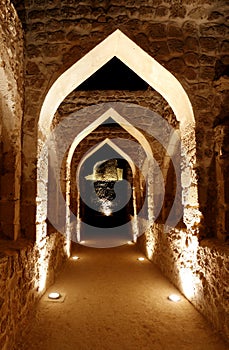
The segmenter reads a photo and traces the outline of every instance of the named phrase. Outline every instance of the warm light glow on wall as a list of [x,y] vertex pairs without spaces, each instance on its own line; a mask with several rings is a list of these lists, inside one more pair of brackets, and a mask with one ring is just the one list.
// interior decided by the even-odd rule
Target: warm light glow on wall
[[[135,243],[137,242],[137,238],[139,233],[138,224],[138,220],[136,206],[136,198],[135,196],[133,201],[134,211],[134,218],[133,216],[131,222],[132,226],[133,238],[133,242]],[[134,192],[135,194],[135,191]]]
[[70,254],[71,246],[71,228],[70,219],[70,215],[69,211],[66,210],[66,225],[65,242],[65,252],[68,258],[69,258],[71,253]]
[[187,298],[191,300],[195,295],[197,292],[197,288],[200,282],[198,278],[195,275],[195,270],[196,270],[195,266],[198,265],[197,260],[197,258],[198,240],[196,236],[191,236],[187,237],[186,235],[183,235],[183,239],[181,239],[181,243],[183,247],[183,257],[182,261],[183,265],[181,267],[177,261],[177,268],[179,272],[179,275],[181,284],[181,288],[184,294]]
[[146,233],[146,249],[147,257],[151,260],[153,260],[154,253],[156,245],[155,243],[156,237],[156,232],[153,232],[153,227],[150,227],[148,231]]
[[45,290],[46,286],[47,275],[49,262],[47,258],[47,240],[45,237],[41,242],[37,241],[36,246],[39,252],[39,257],[36,263],[38,274],[38,278],[36,281],[36,289],[37,287],[39,293],[41,293]]
[[132,241],[128,241],[127,244],[129,245],[133,245],[135,243]]
[[151,246],[147,244],[146,246],[147,256],[150,260],[152,260],[154,251],[152,247]]
[[196,293],[196,288],[199,283],[199,280],[196,280],[194,275],[191,269],[189,268],[181,268],[179,272],[180,279],[182,284],[182,290],[184,294],[187,298],[191,300],[195,295]]

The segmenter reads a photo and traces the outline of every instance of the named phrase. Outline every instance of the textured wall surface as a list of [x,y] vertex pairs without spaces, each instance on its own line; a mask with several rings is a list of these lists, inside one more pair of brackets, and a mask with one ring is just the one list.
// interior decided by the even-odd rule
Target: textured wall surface
[[23,66],[24,62],[23,55],[23,33],[20,21],[14,8],[9,1],[3,0],[0,5],[0,45],[1,49],[0,56],[0,145],[0,156],[1,160],[0,169],[0,237],[4,235],[11,238],[16,238],[20,231],[20,188],[21,166],[21,129],[23,109]]
[[167,233],[163,232],[163,228],[159,224],[155,224],[140,238],[138,243],[149,259],[157,264],[161,270],[182,292],[205,317],[211,322],[215,329],[221,331],[225,338],[229,340],[229,306],[228,302],[229,296],[229,246],[225,247],[225,245],[216,240],[210,239],[202,241],[200,245],[197,238],[185,230],[174,229]]
[[228,111],[228,107],[226,102],[228,94],[228,81],[226,67],[228,63],[228,53],[227,28],[225,21],[227,10],[225,2],[216,0],[212,1],[197,0],[189,1],[143,1],[139,3],[132,1],[126,1],[122,5],[117,1],[41,1],[26,1],[19,1],[17,6],[18,12],[24,24],[26,43],[26,112],[24,120],[24,144],[23,153],[25,160],[23,171],[23,204],[26,211],[29,203],[33,204],[35,195],[34,180],[34,162],[36,150],[36,125],[41,105],[47,91],[51,84],[61,73],[89,51],[108,35],[118,28],[122,31],[177,77],[189,95],[193,107],[197,125],[196,129],[197,145],[197,166],[199,186],[200,206],[206,220],[204,235],[215,235],[215,205],[212,205],[217,191],[213,190],[214,126],[224,122]]
[[[165,236],[162,225],[156,223],[138,242],[149,258],[156,263],[170,280],[179,287],[190,300],[225,336],[229,337],[228,322],[228,246],[226,242],[228,235],[228,154],[228,72],[227,67],[229,60],[228,29],[226,25],[227,6],[224,0],[191,0],[176,1],[162,0],[128,1],[84,0],[14,0],[15,5],[23,26],[25,51],[23,56],[23,34],[20,22],[9,0],[3,0],[0,6],[0,42],[1,46],[0,69],[0,121],[1,125],[0,206],[1,233],[14,238],[18,235],[21,221],[21,235],[34,239],[36,235],[38,120],[43,101],[52,84],[67,69],[118,28],[175,76],[185,89],[191,101],[196,122],[197,160],[196,164],[199,204],[205,220],[202,224],[201,236],[196,237],[197,227],[190,231],[176,228]],[[1,275],[0,320],[1,333],[0,346],[4,349],[11,348],[14,340],[38,297],[37,284],[42,278],[42,270],[47,276],[47,283],[51,282],[65,257],[65,241],[63,237],[55,234],[46,237],[45,211],[38,246],[25,246],[18,241],[15,246],[3,244],[0,262]],[[56,114],[53,126],[81,108],[100,102],[117,101],[134,103],[149,108],[158,113],[174,127],[179,126],[167,102],[156,92],[149,89],[145,91],[75,91],[64,100]],[[217,236],[223,243],[217,242],[213,239],[199,241],[199,238]],[[187,129],[185,140],[189,145],[194,139]],[[23,140],[22,155],[22,184],[20,189],[21,163],[21,135]],[[23,94],[23,65],[25,59],[24,80],[25,90]],[[38,166],[45,166],[41,158]],[[22,202],[20,214],[20,192]],[[154,151],[159,151],[155,144]],[[44,184],[44,198],[46,189]]]
[[219,238],[223,238],[228,237],[229,225],[229,176],[228,178],[229,170],[229,159],[228,155],[229,149],[229,128],[228,124],[226,125],[219,125],[215,127],[215,139],[216,171],[215,175],[218,189],[217,194],[217,203],[218,203],[216,212],[217,234]]
[[[15,242],[9,241],[8,243],[0,240],[0,327],[1,331],[0,340],[0,349],[5,350],[12,349],[15,341],[21,334],[31,318],[35,310],[35,306],[41,295],[39,291],[39,281],[45,276],[42,277],[43,265],[46,261],[48,264],[48,272],[46,276],[46,287],[53,283],[55,274],[59,272],[66,257],[64,250],[64,237],[61,235],[51,234],[46,242],[46,248],[42,250],[37,246],[30,242],[25,240],[19,240]],[[45,261],[39,259],[44,254]]]

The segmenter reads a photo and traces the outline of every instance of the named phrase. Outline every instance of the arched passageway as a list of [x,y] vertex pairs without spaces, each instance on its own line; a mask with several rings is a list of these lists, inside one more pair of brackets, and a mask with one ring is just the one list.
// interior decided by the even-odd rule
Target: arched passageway
[[[195,172],[193,168],[195,160],[195,139],[193,134],[194,122],[193,114],[190,102],[187,95],[182,87],[175,77],[148,55],[121,32],[117,30],[85,56],[60,76],[52,86],[47,94],[42,107],[39,120],[39,132],[40,138],[38,150],[38,165],[41,158],[44,164],[45,153],[41,153],[45,149],[44,145],[49,136],[52,119],[58,107],[65,97],[98,69],[115,56],[117,57],[154,88],[166,99],[172,108],[178,121],[180,122],[181,140],[185,140],[188,136],[190,142],[182,144],[183,164],[181,178],[183,196],[188,203],[188,198],[196,199],[191,210],[189,204],[184,206],[184,220],[187,226],[191,229],[200,219],[198,208],[197,187],[191,182],[195,183]],[[39,192],[43,193],[43,184],[46,177],[47,179],[47,171],[44,167],[38,166],[38,199],[40,198]],[[43,215],[40,214],[47,210],[46,208],[47,199],[43,198],[38,204],[37,209],[37,223],[43,226]],[[178,93],[181,97],[179,102],[176,97]],[[192,156],[192,162],[189,162],[190,156]],[[166,78],[167,84],[163,83]],[[37,241],[40,239],[38,234]],[[93,60],[96,56],[96,61]],[[38,232],[42,231],[38,229]]]
[[[115,56],[143,79],[165,99],[171,108],[174,117],[171,124],[167,118],[158,118],[157,113],[152,115],[152,111],[146,109],[145,113],[139,115],[139,106],[135,105],[133,110],[129,103],[123,111],[123,104],[116,101],[113,111],[127,121],[127,131],[131,130],[134,126],[136,130],[147,127],[139,136],[142,149],[147,149],[144,139],[150,144],[149,151],[153,156],[148,163],[139,155],[143,162],[142,166],[148,173],[148,183],[155,189],[149,193],[147,198],[150,228],[146,229],[144,220],[140,220],[142,225],[136,222],[137,230],[145,234],[139,238],[138,243],[149,258],[157,263],[191,301],[201,310],[198,299],[200,281],[198,255],[201,248],[198,241],[199,225],[201,218],[197,189],[197,180],[195,168],[196,154],[195,131],[195,123],[191,104],[185,91],[176,78],[118,30],[111,35],[60,76],[52,86],[45,97],[40,114],[38,126],[38,164],[37,183],[38,187],[36,224],[37,228],[37,243],[43,245],[47,232],[46,222],[48,193],[47,189],[48,171],[48,147],[52,147],[52,170],[60,169],[64,160],[64,166],[66,187],[64,191],[58,190],[62,195],[61,202],[57,201],[57,207],[64,215],[58,215],[58,219],[62,220],[56,228],[66,236],[67,242],[66,246],[67,254],[70,255],[70,248],[72,213],[69,211],[71,186],[69,182],[70,166],[73,154],[77,153],[76,146],[84,138],[85,132],[90,134],[90,127],[95,128],[98,119],[106,114],[113,107],[112,103],[102,103],[93,107],[89,106],[78,111],[77,115],[78,119],[69,115],[58,125],[64,128],[64,133],[58,135],[58,127],[53,131],[55,125],[52,121],[58,108],[65,97],[84,81]],[[158,210],[163,200],[166,179],[171,177],[170,165],[171,160],[176,171],[176,193],[170,212],[165,214],[166,222],[155,222],[155,206]],[[46,276],[47,267],[46,252],[41,257],[40,265],[42,270],[41,275]],[[53,183],[60,187],[60,172]],[[40,290],[44,290],[46,284],[39,282]],[[145,125],[145,119],[150,120],[150,112],[152,121]],[[181,227],[176,225],[181,217]],[[190,282],[187,284],[187,275]],[[176,124],[175,130],[172,123]]]
[[[170,230],[182,218],[191,235],[199,230],[196,224],[200,222],[200,213],[198,209],[198,201],[196,177],[194,168],[195,160],[195,154],[194,119],[191,105],[187,95],[177,79],[123,34],[117,30],[60,76],[52,86],[45,97],[39,118],[38,163],[37,184],[38,188],[37,205],[37,242],[42,241],[47,231],[45,220],[48,214],[48,219],[55,228],[66,236],[67,243],[66,247],[68,256],[70,252],[70,243],[72,235],[72,222],[75,215],[71,210],[71,191],[70,166],[74,152],[77,152],[77,145],[98,126],[98,122],[105,121],[108,117],[116,118],[128,133],[134,133],[136,138],[145,151],[149,159],[142,164],[147,174],[147,182],[148,193],[146,197],[147,211],[147,217],[135,219],[133,231],[135,236],[134,240],[151,226],[159,214],[163,202],[164,186],[168,172],[168,165],[171,159],[176,171],[176,191],[171,211],[167,215],[166,222],[162,222],[162,231]],[[57,109],[66,96],[107,62],[115,56],[164,97],[170,105],[179,124],[179,133],[170,126],[168,122],[149,111],[142,112],[137,106],[125,106],[121,103],[115,103],[111,112],[106,104],[80,110],[76,118],[70,116],[66,118],[52,131],[52,120]],[[51,147],[49,166],[50,165],[54,175],[53,181],[49,178],[48,184],[53,183],[57,189],[56,194],[52,186],[46,185],[48,178],[48,151]],[[60,169],[63,164],[63,158],[66,163],[63,170],[66,189],[60,188]],[[76,236],[78,241],[80,234],[79,225],[76,223]],[[136,196],[141,196],[141,190],[135,192]],[[139,131],[148,120],[144,131]],[[47,212],[47,202],[52,210]],[[80,209],[76,216],[80,218]],[[138,156],[144,161],[140,152]],[[181,97],[178,102],[177,93]],[[181,156],[177,158],[177,150]],[[166,78],[167,84],[162,83]],[[79,125],[77,117],[81,121]],[[50,215],[54,211],[54,216]]]
[[[135,255],[138,246],[144,252],[214,326],[228,337],[228,260],[229,198],[227,194],[228,180],[228,88],[228,47],[225,22],[228,12],[222,1],[212,0],[141,2],[127,1],[120,4],[116,1],[77,1],[2,0],[0,7],[0,279],[0,348],[13,349],[14,340],[19,337],[29,315],[35,319],[33,312],[36,304],[70,255],[73,241],[78,241],[77,252],[80,257],[73,269],[67,270],[74,258],[68,261],[65,279],[61,279],[66,286],[66,303],[59,316],[53,306],[54,321],[43,312],[41,337],[49,337],[41,344],[33,339],[35,348],[89,347],[93,344],[99,348],[117,346],[113,334],[120,336],[120,347],[149,347],[148,343],[161,347],[180,347],[180,333],[178,343],[173,342],[173,319],[179,320],[183,333],[182,346],[186,348],[190,345],[185,336],[195,335],[195,348],[202,347],[201,337],[208,348],[221,346],[222,342],[217,337],[217,345],[212,339],[212,333],[202,321],[197,325],[209,335],[190,327],[189,323],[177,309],[168,318],[168,298],[161,300],[163,307],[157,309],[159,297],[155,287],[156,282],[161,295],[164,286],[158,284],[159,274],[146,274],[151,264],[139,265]],[[84,248],[82,240],[89,241],[82,230],[83,224],[108,232],[130,218],[133,245],[106,250]],[[95,160],[96,142],[103,147],[111,146],[113,154]],[[122,192],[123,208],[114,212],[118,191]],[[62,322],[55,332],[49,331],[45,318],[52,324]],[[63,344],[57,336],[72,335],[72,343]],[[102,344],[88,337],[95,330],[97,340],[106,337],[107,343]],[[85,324],[83,330],[78,320],[74,307]],[[84,172],[89,159],[93,159],[90,171]],[[73,326],[75,333],[65,329],[62,324]],[[131,141],[137,146],[132,152],[128,152]],[[99,124],[106,116],[109,120],[106,126]],[[98,205],[93,212],[91,196]],[[83,203],[83,193],[89,198],[89,203]],[[123,325],[124,333],[119,333],[119,324]],[[28,345],[25,340],[16,350]],[[128,183],[121,191],[117,185]],[[157,334],[162,334],[164,339],[158,339]],[[73,275],[73,284],[67,284]]]
[[[115,221],[121,212],[124,205],[123,212],[129,209],[129,214],[126,213],[130,220],[126,228],[128,235],[127,239],[120,233],[123,237],[120,242],[118,236],[118,231],[124,230],[124,222],[116,221],[116,226],[110,224],[110,231],[113,231],[112,236],[116,235],[117,239],[116,244],[113,238],[111,243],[107,234],[107,242],[104,242],[105,246],[124,244],[129,239],[136,240],[138,235],[137,218],[138,212],[142,209],[142,218],[143,216],[143,210],[147,211],[147,198],[143,198],[145,192],[141,190],[140,186],[143,188],[144,177],[147,178],[147,170],[142,168],[143,161],[148,162],[152,161],[153,156],[151,148],[149,143],[143,134],[127,120],[122,117],[114,108],[109,108],[113,104],[105,104],[101,110],[102,115],[98,118],[77,136],[72,143],[67,155],[66,164],[67,183],[66,190],[66,200],[73,214],[71,221],[68,226],[71,236],[74,241],[82,241],[80,233],[83,225],[86,230],[85,223],[81,219],[82,208],[80,206],[84,192],[80,193],[79,186],[81,180],[86,177],[89,179],[89,175],[80,176],[80,170],[84,162],[88,162],[89,157],[98,158],[97,162],[101,162],[104,159],[108,160],[117,157],[121,159],[125,159],[128,163],[133,176],[116,183],[115,192],[119,191],[118,198],[120,210],[115,210],[111,217],[104,219],[108,222]],[[121,188],[121,181],[123,184],[123,190],[131,197],[129,206],[125,206],[125,200],[121,198],[124,193]],[[86,186],[93,186],[91,180],[87,180],[83,186],[86,191]],[[94,107],[85,110],[88,118],[89,113],[93,115]],[[138,154],[142,153],[142,158],[138,160]],[[129,186],[132,191],[132,196],[128,191]],[[73,114],[72,118],[77,118],[77,114]],[[102,154],[102,159],[98,156],[99,152]],[[67,206],[67,216],[69,217],[69,210]],[[94,206],[89,198],[90,206]],[[116,205],[114,200],[111,205]],[[101,216],[100,209],[97,213]],[[92,220],[90,225],[94,226]],[[86,228],[90,231],[90,226]],[[106,113],[102,113],[103,109]],[[83,199],[87,202],[87,198]],[[95,238],[97,233],[94,233]],[[86,242],[89,246],[89,241]],[[142,208],[144,203],[144,209]],[[95,225],[95,231],[97,226]]]

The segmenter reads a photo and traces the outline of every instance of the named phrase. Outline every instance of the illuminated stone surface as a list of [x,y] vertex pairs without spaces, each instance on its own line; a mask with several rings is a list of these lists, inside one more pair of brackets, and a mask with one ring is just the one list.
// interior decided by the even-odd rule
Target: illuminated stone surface
[[[74,226],[70,219],[65,237],[55,234],[56,230],[47,219],[48,211],[54,215],[58,202],[54,200],[47,205],[47,183],[52,194],[56,192],[56,186],[47,170],[48,160],[44,143],[49,131],[49,125],[53,128],[69,116],[72,124],[78,110],[98,103],[117,102],[134,103],[157,113],[172,126],[181,137],[184,148],[178,151],[171,135],[167,135],[168,147],[172,153],[177,155],[181,170],[179,189],[180,201],[184,206],[183,222],[179,222],[177,227],[164,234],[164,223],[172,207],[175,190],[175,176],[170,159],[163,148],[149,133],[153,130],[164,131],[161,125],[151,125],[142,114],[140,121],[145,128],[143,133],[165,180],[165,202],[157,221],[138,242],[146,253],[183,292],[191,301],[225,336],[229,337],[228,322],[228,232],[229,228],[228,187],[228,56],[229,49],[225,21],[227,10],[224,2],[201,0],[184,1],[180,3],[159,0],[154,2],[142,1],[141,6],[135,1],[117,1],[94,3],[85,0],[76,5],[71,1],[14,0],[16,11],[9,0],[2,0],[0,6],[0,231],[1,242],[0,271],[0,319],[1,324],[0,349],[12,349],[15,334],[19,332],[36,301],[59,269],[63,261],[69,253],[69,227]],[[146,83],[142,85],[130,74],[120,68],[129,84],[140,84],[129,89],[112,90],[112,83],[106,90],[73,90],[74,79],[81,81],[117,53],[122,64],[133,68]],[[124,128],[97,124],[93,132],[86,133],[72,153],[72,176],[86,150],[107,138],[122,137],[129,140],[141,142],[136,136],[136,131],[132,134]],[[152,223],[154,216],[154,204],[161,199],[160,173],[155,169],[149,173],[148,214]],[[135,190],[131,215],[136,215],[144,199],[144,182],[137,170],[133,185]],[[67,197],[68,205],[77,213],[79,200],[74,184],[69,190],[74,195]],[[138,155],[146,170],[149,164],[144,158],[146,146]],[[61,177],[64,197],[67,177],[64,169]],[[71,70],[63,76],[79,59],[83,59],[72,76]],[[133,148],[127,156],[132,172],[134,168],[130,161],[134,156]],[[25,249],[21,241],[25,236],[32,245]],[[49,90],[59,77],[61,83],[53,90]],[[88,128],[94,120],[88,116]],[[137,226],[136,222],[133,240],[136,240]],[[64,135],[59,135],[59,142],[63,143]],[[42,115],[41,110],[45,98],[46,104]],[[133,114],[131,123],[136,124],[136,119]],[[195,126],[192,122],[192,110],[195,118]],[[185,163],[185,152],[189,157],[189,161]],[[152,87],[145,88],[151,81]],[[80,119],[74,123],[80,126]]]

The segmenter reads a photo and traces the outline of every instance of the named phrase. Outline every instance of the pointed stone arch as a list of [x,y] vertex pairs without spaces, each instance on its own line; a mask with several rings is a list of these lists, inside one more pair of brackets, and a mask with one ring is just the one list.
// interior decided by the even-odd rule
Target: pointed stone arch
[[[98,151],[103,147],[106,145],[108,146],[118,154],[124,159],[126,160],[130,167],[132,172],[133,180],[134,181],[136,170],[136,169],[135,165],[130,156],[113,142],[110,139],[106,138],[95,147],[82,158],[78,166],[77,171],[76,178],[77,176],[77,181],[79,184],[79,178],[81,166],[83,165],[85,161]],[[79,206],[81,195],[79,191],[78,196],[78,205],[77,209],[76,226],[77,227],[76,232],[77,241],[80,242],[81,238],[81,231],[80,210],[80,204]],[[133,206],[134,214],[132,226],[133,226],[133,241],[137,235],[137,232],[134,232],[134,228],[135,230],[137,226],[136,219],[137,221],[136,204],[136,192],[135,194],[136,189],[134,185],[133,188]],[[69,230],[72,230],[72,227],[69,227]],[[67,211],[69,210],[67,206]],[[73,230],[73,235],[74,233],[74,228]],[[67,218],[69,215],[68,213]]]
[[107,145],[116,152],[122,156],[129,164],[133,174],[134,176],[136,169],[135,171],[135,167],[134,163],[128,154],[125,152],[109,139],[107,137],[105,140],[100,143],[82,158],[79,164],[77,172],[77,179],[79,176],[80,169],[82,165],[90,156],[96,152],[105,145]]
[[[152,150],[150,145],[148,141],[144,135],[134,126],[126,119],[119,114],[115,109],[111,107],[106,110],[101,116],[96,119],[88,126],[77,135],[73,141],[68,152],[66,163],[66,203],[70,204],[71,173],[71,162],[75,151],[80,142],[86,137],[90,134],[98,127],[104,123],[105,124],[110,118],[120,126],[136,140],[145,152],[147,162],[151,163],[154,158]],[[121,154],[127,160],[130,165],[133,174],[135,174],[135,164],[133,160],[113,142],[108,139],[106,139],[101,143],[87,155],[88,156],[95,151],[95,149],[100,148],[102,144],[107,144],[111,146],[116,152]],[[137,201],[136,197],[135,188],[133,193],[134,203],[134,225],[133,223],[134,231],[133,229],[134,235],[133,239],[136,239],[138,233],[137,224],[136,201]],[[72,228],[68,220],[67,229],[69,238],[70,237]],[[67,205],[66,210],[67,210],[66,217],[70,218],[69,208]],[[144,174],[148,182],[147,172]],[[78,241],[80,240],[80,236],[78,233],[77,236]],[[80,232],[79,225],[77,224],[78,230],[76,231]],[[152,183],[147,185],[151,188]],[[151,211],[149,217],[153,216]]]
[[39,120],[39,130],[45,135],[49,132],[51,123],[54,115],[58,107],[64,98],[111,59],[116,56],[140,77],[165,98],[173,110],[182,128],[188,124],[195,124],[193,112],[191,104],[187,94],[178,80],[166,69],[118,29],[114,32],[73,65],[62,74],[53,84],[49,90],[44,100],[41,110]]
[[[195,134],[194,130],[195,122],[192,107],[187,94],[178,80],[167,70],[119,30],[116,30],[87,54],[68,69],[55,81],[49,90],[44,100],[40,113],[38,125],[38,170],[37,213],[36,220],[38,224],[43,222],[44,207],[46,199],[42,201],[40,197],[44,194],[44,184],[48,179],[46,165],[44,145],[50,133],[51,125],[54,115],[64,98],[111,59],[115,56],[137,74],[141,78],[146,81],[149,85],[163,96],[170,106],[180,124],[181,140],[189,140],[189,142],[184,142],[182,153],[185,160],[181,176],[183,196],[186,203],[190,203],[184,210],[184,218],[186,225],[190,228],[200,221],[200,217],[197,190],[194,167],[196,153]],[[186,160],[192,158],[192,163]],[[195,209],[190,208],[191,206]]]
[[99,126],[106,121],[110,117],[118,124],[138,141],[142,146],[145,151],[149,156],[153,156],[152,154],[152,150],[149,143],[143,134],[128,121],[119,114],[115,109],[111,108],[110,108],[98,118],[92,122],[92,123],[76,136],[76,137],[72,143],[70,149],[68,153],[67,161],[67,165],[68,167],[70,163],[74,152],[78,144],[87,136]]

